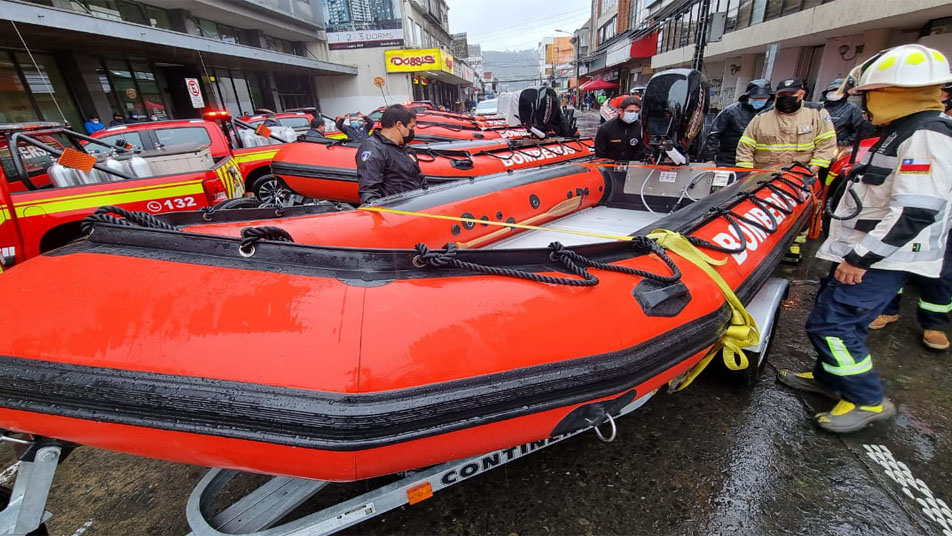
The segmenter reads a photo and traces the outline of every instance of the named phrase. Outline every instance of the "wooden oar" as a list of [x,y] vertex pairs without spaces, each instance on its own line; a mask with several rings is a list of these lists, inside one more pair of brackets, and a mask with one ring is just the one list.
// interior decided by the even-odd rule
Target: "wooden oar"
[[[580,208],[583,200],[582,196],[576,196],[559,203],[543,213],[530,217],[523,221],[517,223],[525,225],[533,225],[539,222],[567,215]],[[457,242],[456,246],[460,249],[467,249],[474,248],[494,240],[507,234],[514,230],[510,228],[501,228],[486,235],[471,240],[466,242]]]

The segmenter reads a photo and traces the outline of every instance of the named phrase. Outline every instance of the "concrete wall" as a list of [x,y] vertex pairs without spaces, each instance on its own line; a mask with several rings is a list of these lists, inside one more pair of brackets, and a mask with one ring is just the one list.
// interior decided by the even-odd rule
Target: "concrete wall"
[[[319,76],[315,78],[318,93],[323,113],[331,116],[358,111],[366,113],[386,104],[402,103],[412,100],[412,75],[405,73],[386,73],[385,48],[369,48],[343,51],[331,50],[327,52],[331,61],[357,66],[357,76]],[[378,76],[383,77],[386,82],[381,96],[381,89],[374,86],[373,79]]]
[[[814,94],[814,100],[819,100],[822,92],[834,79],[845,78],[857,63],[859,56],[855,51],[857,46],[863,45],[864,39],[863,34],[829,39],[828,38],[821,58],[816,87]],[[848,52],[841,57],[839,50],[844,45],[850,47]]]

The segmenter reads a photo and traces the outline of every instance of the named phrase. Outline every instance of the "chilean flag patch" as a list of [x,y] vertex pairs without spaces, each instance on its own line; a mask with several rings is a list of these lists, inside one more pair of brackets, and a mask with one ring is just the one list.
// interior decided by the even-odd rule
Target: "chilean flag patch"
[[926,174],[931,173],[931,160],[927,159],[910,159],[902,159],[898,172],[901,173]]

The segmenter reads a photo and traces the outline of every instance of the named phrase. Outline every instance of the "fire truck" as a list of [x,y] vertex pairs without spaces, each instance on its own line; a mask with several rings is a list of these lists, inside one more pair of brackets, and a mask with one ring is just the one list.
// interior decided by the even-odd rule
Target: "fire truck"
[[214,158],[208,146],[187,148],[163,147],[135,148],[127,142],[117,144],[70,131],[58,123],[36,122],[32,123],[0,124],[0,266],[0,271],[81,237],[80,221],[101,206],[113,205],[129,210],[153,213],[196,210],[244,195],[244,183],[238,164],[230,154]]

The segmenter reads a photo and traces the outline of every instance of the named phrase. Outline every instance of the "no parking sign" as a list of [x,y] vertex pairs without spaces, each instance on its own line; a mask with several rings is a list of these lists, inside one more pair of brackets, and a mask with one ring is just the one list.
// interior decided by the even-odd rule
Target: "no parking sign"
[[195,108],[204,108],[205,105],[198,79],[194,78],[185,78],[186,86],[194,109]]

